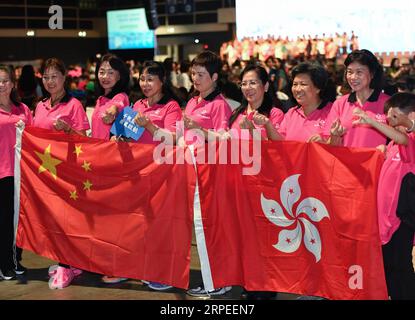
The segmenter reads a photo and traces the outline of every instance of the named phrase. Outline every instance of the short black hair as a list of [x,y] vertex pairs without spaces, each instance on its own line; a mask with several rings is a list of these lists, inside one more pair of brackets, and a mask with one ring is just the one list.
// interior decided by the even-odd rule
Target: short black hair
[[140,77],[146,70],[149,75],[157,76],[162,83],[162,91],[164,99],[168,100],[172,99],[179,103],[179,104],[183,102],[176,92],[175,88],[172,87],[167,79],[166,70],[164,64],[151,60],[149,60],[144,62],[140,70]]
[[411,112],[415,112],[415,94],[406,92],[402,92],[400,93],[396,93],[385,102],[384,109],[386,115],[390,108],[397,108],[403,112],[403,113],[408,114]]
[[200,66],[205,67],[205,68],[208,72],[211,78],[216,72],[219,76],[222,66],[222,62],[218,55],[211,51],[207,50],[208,51],[204,51],[199,54],[193,59],[191,63],[191,67],[196,66]]
[[319,95],[323,105],[325,106],[329,101],[334,101],[336,98],[336,93],[335,89],[331,84],[328,73],[324,67],[317,63],[303,62],[294,67],[291,72],[291,76],[292,82],[296,76],[300,74],[308,74],[314,86],[320,90]]

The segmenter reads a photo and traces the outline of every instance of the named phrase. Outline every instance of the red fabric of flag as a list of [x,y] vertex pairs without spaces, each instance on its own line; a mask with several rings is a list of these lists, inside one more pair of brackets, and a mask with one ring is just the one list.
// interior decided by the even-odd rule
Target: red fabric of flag
[[316,143],[284,142],[262,142],[260,162],[261,169],[258,175],[242,175],[243,164],[212,165],[199,163],[197,167],[203,227],[211,273],[214,288],[232,285],[239,285],[253,291],[273,291],[325,297],[331,299],[387,299],[387,293],[377,219],[376,196],[379,172],[383,159],[380,152],[368,149],[354,149],[328,146]]
[[102,274],[159,282],[181,288],[188,288],[192,218],[193,193],[188,197],[187,181],[194,181],[194,170],[192,166],[172,164],[157,164],[153,159],[154,146],[134,143],[115,143],[28,127],[25,131],[22,138],[20,211],[16,245],[45,257],[82,269]]

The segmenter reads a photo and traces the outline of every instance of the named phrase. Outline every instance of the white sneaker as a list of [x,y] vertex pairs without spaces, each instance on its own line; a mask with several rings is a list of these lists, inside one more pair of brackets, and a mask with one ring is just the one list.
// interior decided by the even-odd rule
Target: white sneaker
[[223,295],[230,291],[232,288],[232,286],[229,286],[215,289],[211,291],[206,291],[203,285],[202,285],[193,289],[189,289],[187,292],[188,295],[195,297],[199,297],[203,298],[206,297]]

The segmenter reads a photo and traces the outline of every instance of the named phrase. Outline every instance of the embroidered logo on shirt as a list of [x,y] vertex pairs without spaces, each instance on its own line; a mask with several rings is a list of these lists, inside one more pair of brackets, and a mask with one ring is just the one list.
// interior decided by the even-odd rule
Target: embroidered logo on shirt
[[326,121],[322,119],[318,120],[314,125],[315,127],[324,128],[326,123]]
[[379,122],[384,123],[386,123],[386,119],[384,114],[379,114],[379,113],[375,115],[375,119]]
[[204,110],[201,110],[199,114],[202,119],[210,119],[209,114],[207,110],[203,109]]
[[400,152],[396,153],[394,157],[393,156],[392,161],[395,161],[400,162],[401,160],[400,153],[398,153]]
[[161,110],[159,109],[156,110],[151,112],[150,113],[153,118],[160,119],[164,116],[161,115]]

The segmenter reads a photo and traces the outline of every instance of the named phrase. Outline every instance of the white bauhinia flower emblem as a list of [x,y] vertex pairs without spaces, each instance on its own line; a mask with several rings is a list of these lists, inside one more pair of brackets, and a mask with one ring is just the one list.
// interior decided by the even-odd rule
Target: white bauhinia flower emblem
[[[290,176],[282,184],[280,192],[280,200],[288,215],[285,215],[283,210],[279,203],[273,200],[268,200],[261,193],[261,204],[263,212],[269,221],[278,226],[284,228],[279,234],[278,244],[272,245],[278,250],[285,253],[292,253],[298,250],[303,239],[307,250],[311,252],[316,257],[316,264],[321,258],[322,244],[318,229],[314,226],[313,222],[319,223],[325,217],[329,218],[328,212],[325,206],[320,200],[310,197],[301,201],[297,207],[295,213],[293,211],[293,205],[300,200],[301,194],[301,189],[298,181],[300,174]],[[295,229],[287,229],[287,227],[292,227],[295,223]],[[304,214],[304,216],[299,217],[300,214]]]

